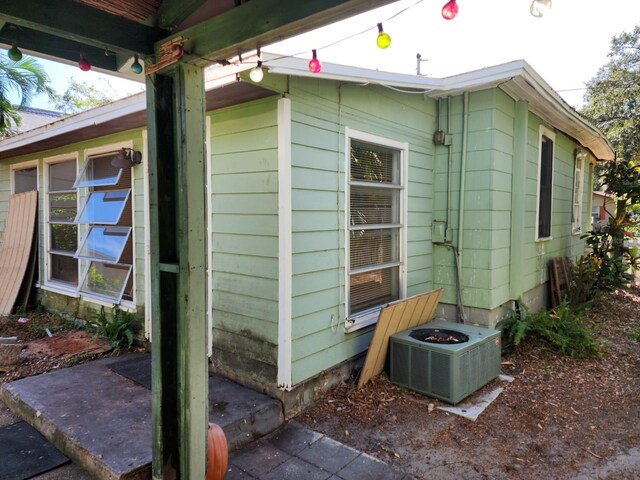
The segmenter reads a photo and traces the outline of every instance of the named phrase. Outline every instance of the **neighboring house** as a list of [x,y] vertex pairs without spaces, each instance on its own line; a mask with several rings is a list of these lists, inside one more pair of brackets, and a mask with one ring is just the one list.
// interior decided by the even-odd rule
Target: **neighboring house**
[[56,121],[62,118],[63,114],[60,112],[30,107],[22,107],[18,109],[21,120],[20,126],[16,129],[18,133],[28,131],[36,128]]
[[[326,64],[320,74],[310,74],[304,60],[263,58],[269,70],[260,84],[251,83],[247,71],[256,64],[212,68],[207,76],[207,182],[209,213],[205,219],[209,242],[209,320],[212,326],[211,351],[215,368],[240,381],[280,396],[288,410],[308,401],[331,377],[322,373],[343,366],[366,350],[381,305],[440,287],[445,290],[436,316],[491,326],[519,296],[535,308],[546,305],[548,259],[559,256],[579,256],[585,248],[581,235],[590,228],[592,168],[596,160],[613,158],[613,151],[603,135],[573,110],[522,60],[442,79],[404,75]],[[115,303],[146,316],[146,336],[149,332],[148,238],[145,97],[139,94],[0,142],[0,228],[6,216],[7,199],[23,170],[36,168],[33,182],[40,190],[40,268],[38,286],[44,304],[88,314],[88,309]],[[122,147],[142,152],[142,165],[112,169],[112,161]]]
[[611,196],[602,191],[592,191],[592,201],[591,210],[592,226],[597,229],[608,224],[610,218],[614,217],[616,212],[616,202]]

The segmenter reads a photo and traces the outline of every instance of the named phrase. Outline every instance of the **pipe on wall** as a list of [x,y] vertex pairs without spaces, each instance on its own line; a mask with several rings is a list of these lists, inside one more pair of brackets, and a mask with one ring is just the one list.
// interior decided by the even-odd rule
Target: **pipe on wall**
[[459,323],[463,323],[467,320],[464,308],[463,297],[464,285],[462,273],[463,273],[463,249],[464,227],[465,194],[466,184],[466,165],[467,157],[468,135],[469,99],[469,93],[464,91],[463,98],[463,113],[461,157],[460,174],[459,204],[458,207],[458,234],[456,250],[454,251],[456,255],[456,263],[458,279],[458,294],[459,298],[458,319]]

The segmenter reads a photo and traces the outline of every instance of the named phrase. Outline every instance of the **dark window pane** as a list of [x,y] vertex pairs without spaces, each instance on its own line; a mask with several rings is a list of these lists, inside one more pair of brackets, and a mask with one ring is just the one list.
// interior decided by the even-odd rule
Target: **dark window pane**
[[67,251],[75,254],[77,247],[77,225],[71,224],[50,224],[50,232],[51,250]]
[[77,260],[72,257],[63,255],[51,254],[50,257],[50,279],[55,280],[62,281],[70,284],[77,285],[78,281],[78,271]]
[[399,261],[399,254],[398,229],[392,229],[368,230],[352,230],[350,233],[350,268],[353,270],[369,266],[374,266]]
[[18,170],[14,170],[14,193],[21,193],[29,191],[37,190],[37,167],[27,168]]
[[49,217],[50,221],[68,221],[70,222],[74,221],[77,211],[77,200],[76,193],[65,193],[61,194],[49,194]]
[[399,223],[399,199],[400,191],[396,190],[376,188],[352,187],[350,198],[350,211],[351,215],[350,222],[351,225],[366,225],[395,224]]
[[350,276],[350,314],[355,314],[364,310],[399,299],[399,271],[398,267],[391,268],[358,274]]
[[76,176],[76,167],[75,160],[71,160],[63,162],[51,164],[49,166],[49,191],[52,192],[57,191],[72,190],[74,181]]
[[538,231],[538,238],[545,238],[551,236],[551,217],[552,189],[553,155],[553,141],[543,135],[541,145],[540,185],[539,188],[539,208]]

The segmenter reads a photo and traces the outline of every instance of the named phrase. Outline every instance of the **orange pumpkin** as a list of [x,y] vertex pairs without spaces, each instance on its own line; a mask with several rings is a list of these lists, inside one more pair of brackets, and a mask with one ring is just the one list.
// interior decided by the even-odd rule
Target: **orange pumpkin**
[[222,429],[219,425],[212,423],[208,423],[207,448],[207,461],[206,480],[222,480],[226,473],[228,462],[228,450],[226,437]]

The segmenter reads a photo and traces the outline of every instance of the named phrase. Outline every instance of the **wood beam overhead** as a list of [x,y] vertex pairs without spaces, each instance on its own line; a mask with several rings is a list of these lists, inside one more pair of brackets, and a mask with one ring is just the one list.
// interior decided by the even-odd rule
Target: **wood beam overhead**
[[311,1],[289,0],[261,0],[248,2],[172,35],[156,43],[156,53],[161,45],[180,37],[186,38],[184,62],[205,65],[217,60],[230,58],[241,52],[254,50],[257,46],[272,43],[393,2],[393,0],[317,0]]
[[164,28],[172,30],[179,25],[204,4],[208,1],[206,0],[166,0],[163,1],[157,14],[157,24]]
[[53,2],[46,0],[30,0],[26,2],[17,2],[13,0],[0,0],[0,20],[41,32],[75,41],[79,43],[89,45],[103,50],[126,54],[130,56],[136,53],[143,55],[153,55],[153,43],[161,39],[167,33],[162,30],[122,18],[76,2],[72,0],[57,0]]

